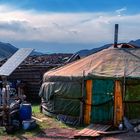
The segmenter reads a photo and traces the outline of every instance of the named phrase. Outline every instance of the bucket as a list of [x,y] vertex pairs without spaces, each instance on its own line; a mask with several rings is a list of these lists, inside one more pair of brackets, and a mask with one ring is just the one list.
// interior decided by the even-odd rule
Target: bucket
[[32,129],[36,127],[36,121],[33,119],[29,120],[26,120],[22,121],[22,127],[24,130],[28,130]]
[[19,116],[21,121],[26,120],[30,120],[32,115],[32,113],[31,104],[29,103],[24,103],[22,104],[21,104],[19,112]]

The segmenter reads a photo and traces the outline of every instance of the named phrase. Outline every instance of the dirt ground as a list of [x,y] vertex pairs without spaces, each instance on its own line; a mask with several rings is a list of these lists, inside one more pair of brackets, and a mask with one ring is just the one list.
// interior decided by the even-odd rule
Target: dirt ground
[[[30,140],[67,140],[74,139],[74,137],[73,137],[75,133],[76,133],[80,130],[70,129],[61,129],[54,128],[50,129],[46,129],[44,132],[40,132],[40,134],[39,134],[33,138],[28,139]],[[77,139],[89,140],[87,139],[91,140],[90,139],[94,140],[92,139],[99,140],[140,140],[140,133],[128,132],[126,133],[113,135],[109,136],[105,136],[96,138],[79,138]]]
[[114,135],[110,136],[104,137],[100,140],[140,140],[140,131],[139,133],[131,132],[127,132],[129,133],[119,134]]
[[72,139],[72,137],[73,137],[75,132],[79,132],[78,131],[74,129],[63,128],[59,129],[61,128],[57,129],[59,128],[50,128],[52,129],[47,129],[42,132],[33,138],[28,139],[31,140],[46,140],[44,139],[49,140],[63,140],[61,139],[66,140]]
[[[43,119],[43,122],[37,122],[38,127],[30,131],[26,131],[21,129],[22,130],[19,130],[13,134],[12,135],[8,135],[7,133],[2,130],[0,130],[0,140],[67,140],[74,139],[74,134],[75,134],[85,127],[75,128],[77,127],[72,127],[68,126],[53,118],[48,117],[41,114],[37,116],[38,118]],[[131,132],[127,132],[127,133],[112,135],[102,137],[94,138],[78,138],[81,139],[86,140],[90,139],[94,140],[140,140],[140,132],[138,133]]]
[[[79,131],[80,130],[78,130],[74,128],[49,128],[47,129],[46,129],[42,131],[41,131],[35,135],[33,136],[27,136],[27,137],[23,135],[18,136],[14,137],[8,136],[9,135],[5,136],[0,136],[0,140],[67,140],[74,139],[73,135]],[[127,133],[121,134],[119,134],[107,136],[95,138],[79,138],[77,139],[89,140],[87,139],[91,140],[89,139],[96,140],[140,140],[140,133],[128,132]]]

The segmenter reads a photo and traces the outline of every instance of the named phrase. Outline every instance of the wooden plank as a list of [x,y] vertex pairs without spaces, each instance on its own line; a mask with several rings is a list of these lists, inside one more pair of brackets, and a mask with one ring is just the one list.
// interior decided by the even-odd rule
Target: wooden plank
[[98,132],[104,132],[112,126],[110,125],[106,125],[94,124],[90,124],[89,126],[84,129],[80,131],[76,134],[75,135],[74,137],[96,137],[100,136],[100,133]]
[[[96,135],[100,135],[98,132],[104,131],[103,132],[105,131],[111,127],[110,125],[98,125],[98,127],[96,128],[95,132],[97,132],[95,133]],[[94,133],[91,136],[94,136]],[[97,134],[96,133],[97,133]]]
[[38,118],[34,116],[32,116],[32,119],[35,119],[36,121],[43,122],[43,120]]
[[83,132],[87,131],[93,127],[93,124],[90,124],[89,126],[77,133],[81,134],[79,133],[85,133]]
[[99,127],[98,123],[97,125],[93,126],[91,124],[91,128],[89,128],[88,132],[84,132],[85,135],[86,133],[86,136],[93,136],[91,135],[95,136],[99,136],[99,133],[98,135],[97,131]]
[[103,132],[102,131],[97,133],[100,133],[98,134],[105,135],[111,135],[116,134],[127,133],[129,131],[127,130],[117,130],[113,131]]

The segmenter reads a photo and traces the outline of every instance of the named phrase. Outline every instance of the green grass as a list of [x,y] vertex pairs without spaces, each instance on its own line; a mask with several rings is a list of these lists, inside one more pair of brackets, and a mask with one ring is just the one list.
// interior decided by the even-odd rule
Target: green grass
[[36,104],[32,104],[32,115],[40,119],[45,118],[46,118],[46,120],[42,122],[37,122],[41,129],[49,128],[57,126],[56,127],[64,128],[68,128],[68,126],[63,123],[62,123],[59,121],[57,119],[48,117],[41,113],[40,112],[40,105]]
[[34,114],[40,113],[40,105],[38,104],[32,104],[32,112],[33,114],[36,113]]

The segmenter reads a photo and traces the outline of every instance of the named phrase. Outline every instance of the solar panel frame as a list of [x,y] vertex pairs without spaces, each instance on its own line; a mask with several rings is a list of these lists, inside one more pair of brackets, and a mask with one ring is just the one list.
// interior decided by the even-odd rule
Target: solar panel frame
[[22,48],[20,49],[7,60],[0,68],[0,75],[3,76],[8,76],[22,63],[30,54],[34,49],[30,48]]

